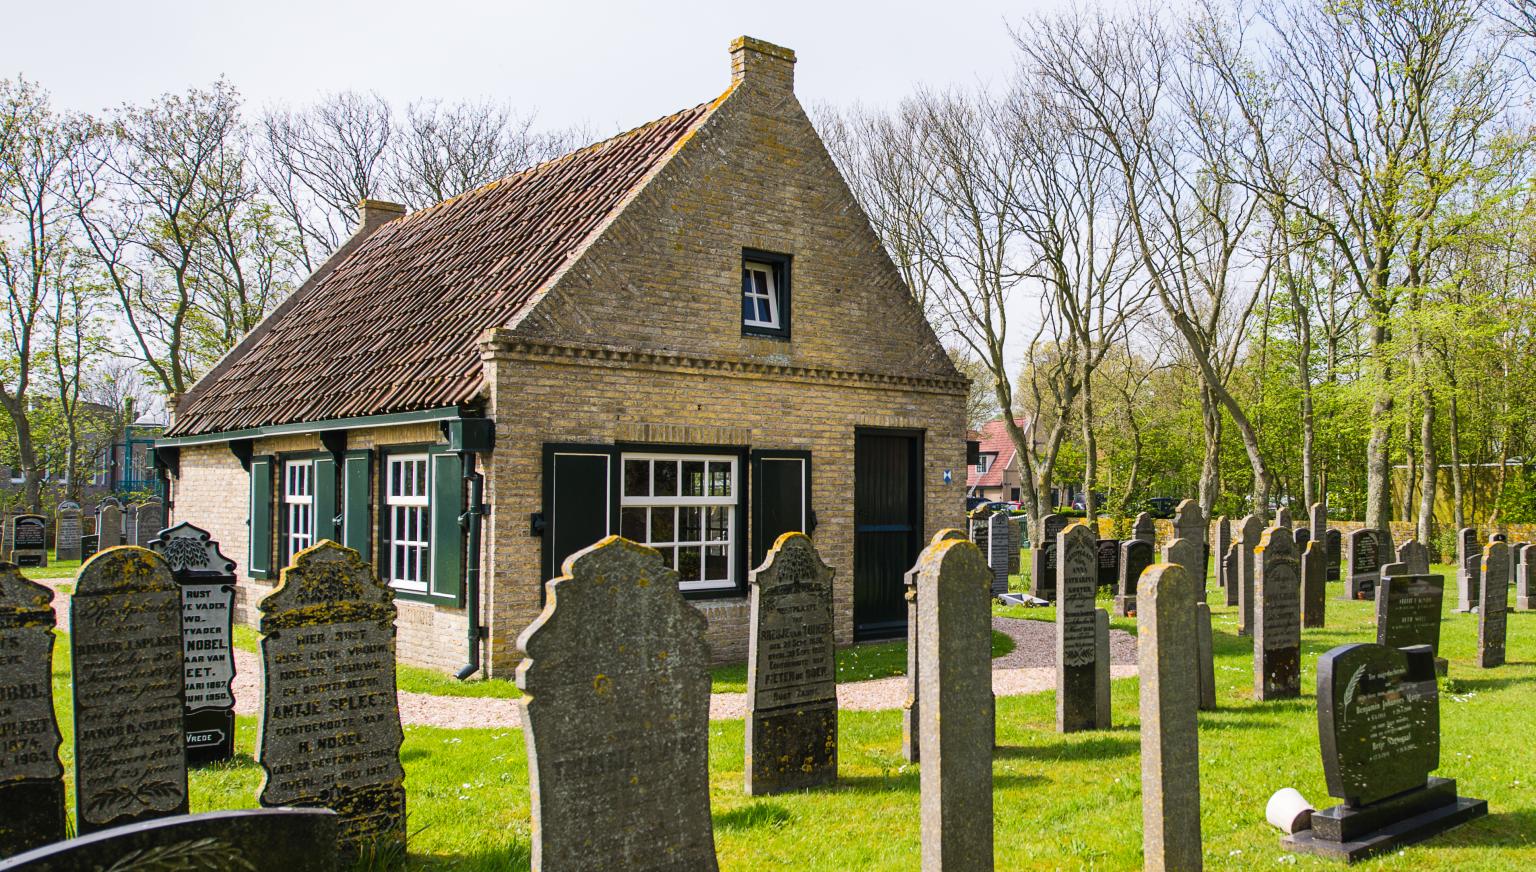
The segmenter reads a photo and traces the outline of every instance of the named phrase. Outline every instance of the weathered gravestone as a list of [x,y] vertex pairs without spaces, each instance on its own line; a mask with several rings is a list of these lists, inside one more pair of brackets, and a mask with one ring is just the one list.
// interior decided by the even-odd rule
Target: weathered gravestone
[[1202,602],[1206,601],[1206,580],[1208,573],[1208,542],[1209,536],[1206,518],[1198,502],[1192,499],[1185,499],[1178,504],[1173,521],[1173,539],[1183,538],[1192,543],[1198,550],[1196,563],[1185,567],[1193,575],[1198,592],[1198,600]]
[[159,497],[151,497],[136,506],[133,523],[133,528],[129,542],[142,547],[148,547],[164,527],[164,506]]
[[188,762],[198,764],[230,759],[233,755],[235,732],[234,698],[231,686],[235,673],[232,630],[236,580],[234,562],[223,556],[206,531],[184,522],[164,531],[149,547],[164,558],[181,590],[185,696],[185,726]]
[[[1108,727],[1099,722],[1099,707],[1101,671],[1097,662],[1101,646],[1098,637],[1101,629],[1095,606],[1096,582],[1096,538],[1086,525],[1075,525],[1059,535],[1056,632],[1057,724],[1060,733]],[[1103,646],[1107,650],[1107,637]]]
[[1116,589],[1119,581],[1120,547],[1120,541],[1116,539],[1099,539],[1096,544],[1097,578],[1097,584],[1099,588],[1108,587],[1112,590]]
[[[750,574],[750,626],[748,672],[749,697],[745,733],[745,788],[749,795],[764,795],[831,784],[837,780],[837,727],[838,713],[832,605],[832,568],[823,563],[808,535],[791,531],[780,536],[760,567]],[[1006,531],[993,531],[1006,543]]]
[[1208,603],[1196,603],[1196,610],[1198,682],[1200,696],[1199,708],[1203,710],[1215,710],[1217,706],[1214,667],[1213,634],[1210,609]]
[[163,559],[144,548],[119,548],[99,554],[82,567],[70,606],[74,687],[77,832],[83,834],[155,818],[188,813],[187,771],[183,722],[183,677],[180,594]]
[[1151,545],[1156,545],[1156,528],[1155,521],[1148,512],[1143,511],[1137,514],[1134,520],[1132,530],[1132,538],[1145,542]]
[[1238,549],[1238,570],[1239,578],[1237,602],[1239,609],[1239,636],[1247,636],[1253,634],[1255,583],[1255,551],[1259,545],[1264,529],[1262,522],[1256,515],[1248,515],[1240,523],[1235,532],[1235,544]]
[[1228,589],[1230,582],[1226,572],[1227,564],[1227,555],[1232,543],[1232,524],[1226,516],[1219,516],[1214,525],[1214,539],[1213,552],[1216,562],[1216,575],[1218,587],[1224,590]]
[[54,594],[50,588],[26,579],[13,564],[0,563],[0,738],[0,859],[65,839],[65,801],[63,771],[58,752],[62,741],[54,710],[51,677],[53,659],[55,614],[51,604]]
[[1352,644],[1333,649],[1319,659],[1317,670],[1318,719],[1324,772],[1330,794],[1344,800],[1344,804],[1312,813],[1310,827],[1280,840],[1286,850],[1318,854],[1350,862],[1428,838],[1458,824],[1486,814],[1486,801],[1456,796],[1455,780],[1429,776],[1438,767],[1440,742],[1438,696],[1432,653],[1426,645],[1400,649],[1371,644]]
[[98,537],[98,549],[103,550],[123,544],[123,511],[121,503],[115,497],[106,497],[99,502],[96,509],[96,533]]
[[[525,656],[516,673],[528,754],[533,868],[549,872],[597,869],[716,869],[708,779],[709,649],[705,640],[706,618],[683,598],[676,574],[653,549],[612,535],[566,559],[562,576],[548,582],[544,610],[518,639]],[[978,551],[971,550],[980,569],[976,595],[988,599],[988,573]]]
[[1197,711],[1201,699],[1196,677],[1188,665],[1197,655],[1197,611],[1196,586],[1182,565],[1158,563],[1147,572],[1140,595],[1143,606],[1138,617],[1144,865],[1145,870],[1198,870],[1202,866]]
[[215,870],[222,872],[336,872],[337,866],[336,817],[333,811],[318,809],[264,809],[258,810],[222,811],[164,818],[110,829],[34,850],[0,864],[2,872],[184,872]]
[[1008,567],[1007,571],[1009,575],[1017,575],[1021,573],[1021,559],[1023,524],[1028,523],[1027,516],[1014,518],[1010,514],[1008,528],[1009,538],[1008,561]]
[[1045,516],[1041,521],[1044,533],[1040,541],[1034,544],[1031,551],[1032,593],[1038,598],[1055,601],[1056,595],[1056,583],[1058,571],[1058,536],[1066,528],[1068,519],[1062,515],[1053,513]]
[[1394,553],[1390,537],[1382,531],[1371,529],[1358,529],[1350,532],[1345,543],[1350,571],[1344,595],[1344,599],[1374,599],[1375,586],[1380,574],[1381,566],[1389,561]]
[[1518,552],[1516,575],[1516,607],[1521,611],[1536,609],[1536,559],[1536,545],[1522,545]]
[[1318,539],[1307,543],[1301,555],[1302,589],[1301,596],[1302,626],[1308,628],[1320,628],[1325,626],[1326,610],[1326,581],[1327,565],[1326,544]]
[[992,751],[994,744],[990,651],[991,623],[986,566],[977,547],[964,541],[944,540],[928,546],[918,560],[919,658],[925,665],[920,684],[921,747],[920,798],[921,868],[926,872],[986,872],[993,868],[993,802]]
[[1241,571],[1243,547],[1241,542],[1233,541],[1221,560],[1222,565],[1221,572],[1226,579],[1225,592],[1225,604],[1230,607],[1239,605],[1241,585]]
[[398,755],[403,739],[396,694],[394,596],[357,552],[324,540],[299,552],[282,572],[278,586],[259,602],[263,665],[263,685],[259,756],[265,775],[259,797],[262,806],[329,808],[338,813],[338,857],[345,867],[366,858],[404,853],[406,845],[404,772]]
[[21,514],[9,518],[11,553],[11,561],[22,567],[44,567],[48,565],[47,550],[46,517],[36,514]]
[[1469,612],[1476,608],[1479,602],[1482,552],[1477,537],[1476,528],[1468,527],[1458,531],[1457,540],[1457,575],[1458,597],[1457,612]]
[[1313,502],[1309,509],[1309,527],[1313,540],[1322,541],[1328,528],[1327,511],[1326,504],[1322,502]]
[[1009,551],[1013,548],[1013,562],[1018,561],[1018,549],[1013,545],[1012,532],[1013,524],[1007,512],[999,512],[988,518],[988,544],[987,553],[989,565],[992,572],[991,593],[995,596],[1008,592],[1010,558]]
[[1341,580],[1342,552],[1342,533],[1337,529],[1329,528],[1323,537],[1326,547],[1326,560],[1325,565],[1327,582],[1333,582]]
[[1430,572],[1430,557],[1427,547],[1415,540],[1410,539],[1397,548],[1397,563],[1402,565],[1402,574],[1411,575],[1424,575]]
[[1285,507],[1281,507],[1277,511],[1275,519],[1275,525],[1289,530],[1294,526],[1293,518],[1289,509]]
[[967,528],[970,540],[977,544],[984,557],[988,557],[990,553],[990,519],[997,513],[983,504],[967,514]]
[[1478,623],[1478,640],[1479,666],[1485,668],[1501,666],[1506,662],[1506,639],[1507,631],[1509,558],[1508,547],[1504,542],[1490,542],[1484,550],[1481,566],[1481,584]]
[[1288,529],[1276,525],[1264,532],[1255,555],[1256,568],[1255,593],[1254,697],[1260,701],[1300,697],[1300,652],[1301,632],[1299,563],[1296,557],[1294,540]]
[[1392,648],[1403,648],[1421,645],[1428,646],[1435,656],[1436,673],[1446,674],[1447,662],[1438,656],[1445,578],[1439,575],[1430,575],[1425,571],[1383,576],[1376,599],[1377,643]]
[[1118,585],[1115,600],[1115,611],[1118,616],[1129,616],[1136,612],[1137,587],[1141,573],[1155,561],[1154,545],[1138,539],[1131,539],[1120,543],[1120,553],[1118,569]]
[[[907,694],[903,706],[903,756],[909,762],[917,762],[920,758],[920,669],[918,625],[919,613],[917,602],[917,582],[921,564],[920,560],[904,574],[908,618],[907,627],[907,656],[906,681]],[[964,531],[954,528],[946,528],[937,532],[932,539],[930,545],[949,540],[963,540],[967,538]]]
[[1297,527],[1292,530],[1294,543],[1298,554],[1303,553],[1307,544],[1311,541],[1311,534],[1309,529],[1304,527]]
[[82,525],[80,505],[72,501],[64,501],[59,504],[56,511],[55,526],[55,559],[59,562],[81,560]]
[[137,544],[135,540],[135,532],[137,523],[138,503],[130,503],[123,506],[121,517],[122,530],[119,544]]

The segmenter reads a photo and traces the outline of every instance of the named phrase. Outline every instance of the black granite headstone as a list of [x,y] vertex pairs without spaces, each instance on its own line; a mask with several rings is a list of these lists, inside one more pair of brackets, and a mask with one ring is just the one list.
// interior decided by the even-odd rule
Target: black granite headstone
[[1350,532],[1348,543],[1350,574],[1345,593],[1345,599],[1374,599],[1376,583],[1380,576],[1381,565],[1392,560],[1391,546],[1383,547],[1383,533],[1373,529],[1361,529]]
[[164,531],[148,546],[164,558],[181,590],[185,688],[185,725],[188,763],[198,764],[230,759],[233,755],[236,725],[231,684],[236,671],[233,655],[233,610],[236,580],[235,563],[222,555],[209,533],[185,522]]
[[1099,587],[1114,587],[1119,580],[1120,541],[1115,539],[1098,539],[1097,544],[1097,564],[1098,570],[1097,583]]
[[1254,688],[1255,700],[1294,698],[1300,695],[1301,581],[1293,537],[1287,528],[1276,526],[1265,531],[1256,550]]
[[1101,728],[1099,705],[1099,629],[1095,599],[1097,574],[1095,537],[1086,526],[1078,525],[1058,535],[1058,546],[1060,550],[1056,630],[1057,726],[1061,733]]
[[82,563],[88,560],[96,554],[100,549],[99,545],[100,539],[99,535],[95,534],[87,535],[81,537],[81,558]]
[[334,872],[337,868],[337,819],[334,812],[324,809],[282,809],[223,811],[169,817],[113,828],[33,850],[0,864],[3,872],[77,872],[91,870],[118,872],[178,872],[182,870],[226,870],[230,872]]
[[1426,645],[1434,652],[1438,653],[1445,579],[1439,575],[1400,575],[1382,578],[1378,592],[1376,609],[1377,621],[1377,643],[1390,648],[1401,648],[1419,645]]
[[1138,581],[1142,572],[1155,562],[1155,549],[1151,543],[1138,539],[1131,539],[1120,543],[1120,556],[1118,570],[1118,588],[1115,600],[1116,614],[1123,617],[1136,614],[1136,594]]
[[51,605],[54,595],[51,589],[24,578],[16,566],[0,562],[0,859],[64,839],[66,834],[63,768],[58,757],[61,735],[54,710],[51,675],[53,661],[55,613]]
[[1306,545],[1311,541],[1311,537],[1310,530],[1305,527],[1298,527],[1293,529],[1293,536],[1296,549],[1298,554],[1304,553]]
[[1032,553],[1032,583],[1034,597],[1054,601],[1056,597],[1058,535],[1066,528],[1068,520],[1065,516],[1053,513],[1045,516],[1042,520],[1044,535],[1039,543],[1035,543]]
[[23,514],[11,518],[12,529],[10,538],[12,559],[15,564],[22,567],[47,567],[47,550],[46,517],[35,514]]
[[1338,529],[1330,528],[1325,534],[1326,552],[1326,581],[1331,582],[1339,581],[1341,577],[1342,551],[1342,534]]

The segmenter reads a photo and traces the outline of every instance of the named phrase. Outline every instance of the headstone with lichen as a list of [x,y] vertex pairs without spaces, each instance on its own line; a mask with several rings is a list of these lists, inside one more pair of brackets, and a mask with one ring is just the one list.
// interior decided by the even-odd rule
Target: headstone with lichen
[[55,613],[51,605],[54,595],[50,588],[26,579],[15,565],[0,563],[0,668],[0,727],[6,738],[0,745],[0,859],[58,841],[65,837],[65,793],[59,753],[61,735],[55,714],[51,678],[54,644]]

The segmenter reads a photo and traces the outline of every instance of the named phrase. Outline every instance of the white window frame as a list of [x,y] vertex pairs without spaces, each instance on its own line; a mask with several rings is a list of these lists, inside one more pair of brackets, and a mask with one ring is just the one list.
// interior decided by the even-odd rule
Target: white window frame
[[754,301],[753,310],[754,314],[759,310],[756,301],[766,300],[770,317],[767,322],[743,316],[744,326],[762,329],[781,330],[782,320],[779,305],[776,269],[770,264],[749,260],[743,262],[743,272],[762,272],[766,278],[766,293],[757,291],[755,285],[750,293],[743,287],[743,299],[750,299]]
[[284,564],[289,563],[298,552],[313,545],[315,541],[315,486],[314,463],[312,459],[290,459],[283,462],[283,476],[282,502],[284,509]]
[[977,470],[978,474],[985,474],[996,460],[997,455],[989,453],[983,453],[978,456]]
[[[398,590],[422,594],[428,594],[432,575],[430,529],[431,521],[431,458],[426,452],[408,453],[385,454],[383,465],[382,499],[385,515],[385,529],[382,538],[382,570],[387,583]],[[404,484],[413,491],[419,486],[420,493],[396,494],[395,482],[396,469],[409,464],[418,467],[411,477],[404,480]],[[416,518],[416,537],[400,539],[400,529],[409,529],[408,518]]]
[[[700,580],[689,581],[679,580],[679,588],[684,591],[732,590],[738,586],[735,556],[738,542],[738,508],[741,495],[741,458],[735,455],[721,454],[625,452],[620,455],[618,475],[620,483],[620,531],[623,531],[623,508],[646,508],[646,538],[640,541],[650,547],[671,550],[670,566],[675,570],[679,568],[679,555],[682,548],[698,546],[700,550]],[[624,494],[628,461],[650,461],[649,489],[654,493],[656,462],[678,463],[678,491],[682,490],[681,464],[685,462],[726,463],[730,468],[729,496],[632,496]],[[681,539],[680,511],[674,511],[672,539],[662,542],[653,540],[651,534],[652,512],[648,509],[669,507],[677,510],[700,507],[699,539]],[[708,564],[706,552],[707,547],[725,547],[726,573],[724,578],[704,578]],[[709,539],[708,508],[725,508],[725,539]],[[709,489],[708,468],[706,464],[705,491]]]

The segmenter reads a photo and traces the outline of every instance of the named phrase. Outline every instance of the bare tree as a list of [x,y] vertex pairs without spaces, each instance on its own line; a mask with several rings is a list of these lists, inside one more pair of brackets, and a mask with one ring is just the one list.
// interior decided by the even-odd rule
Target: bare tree
[[532,115],[518,115],[508,105],[485,102],[444,103],[437,100],[423,100],[408,105],[403,125],[392,135],[388,156],[388,180],[391,193],[413,208],[421,208],[445,200],[522,170],[567,151],[572,143],[567,135],[535,132]]

